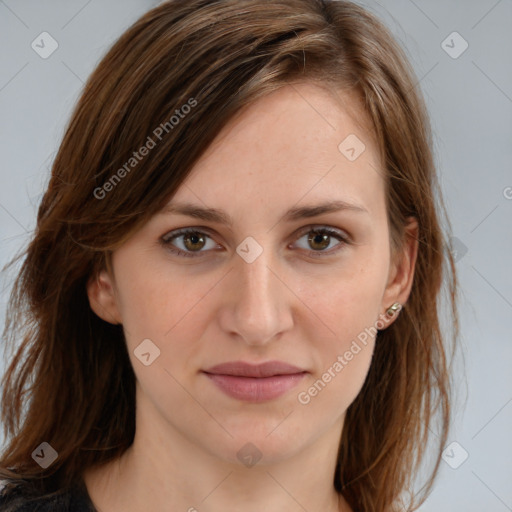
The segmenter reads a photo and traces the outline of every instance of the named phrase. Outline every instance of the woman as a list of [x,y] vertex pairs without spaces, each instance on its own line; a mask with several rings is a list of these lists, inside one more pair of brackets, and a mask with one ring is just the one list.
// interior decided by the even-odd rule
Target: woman
[[[446,339],[439,326],[438,309],[443,276],[447,282],[456,338],[456,277],[452,255],[446,251],[439,216],[444,210],[433,163],[428,118],[406,58],[385,28],[361,7],[345,1],[279,0],[275,2],[172,0],[148,12],[121,36],[88,80],[54,162],[51,179],[38,211],[37,228],[13,290],[6,325],[11,340],[24,339],[3,378],[3,418],[9,442],[2,455],[0,476],[5,480],[4,509],[134,511],[141,510],[368,511],[416,510],[430,492],[449,430],[450,394]],[[436,410],[441,416],[435,464],[421,494],[408,501]]]

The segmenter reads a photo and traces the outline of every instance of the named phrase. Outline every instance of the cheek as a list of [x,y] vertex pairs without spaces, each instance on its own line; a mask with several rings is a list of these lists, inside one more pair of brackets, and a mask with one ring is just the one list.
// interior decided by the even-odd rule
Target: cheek
[[304,304],[318,320],[318,327],[322,329],[323,337],[331,338],[331,345],[341,351],[349,340],[357,336],[362,330],[375,324],[379,316],[385,285],[385,273],[387,269],[384,261],[380,261],[376,258],[359,258],[358,263],[353,265],[349,262],[337,271],[333,271],[319,279],[308,277],[303,279],[299,288],[299,296]]
[[315,416],[334,418],[345,411],[356,398],[362,388],[370,367],[373,355],[376,334],[375,321],[366,308],[359,308],[349,307],[337,313],[331,304],[330,317],[325,320],[335,333],[324,337],[315,337],[311,332],[309,337],[315,345],[314,350],[316,356],[314,371],[301,388],[297,397],[299,403],[315,409]]
[[319,319],[312,320],[307,336],[314,343],[317,356],[314,375],[301,388],[302,395],[297,396],[301,404],[316,403],[320,414],[321,408],[335,412],[343,411],[351,404],[361,390],[371,364],[377,330],[386,271],[384,258],[378,259],[367,259],[356,267],[339,273],[337,278],[331,278],[327,287],[318,282],[312,286],[312,281],[308,280],[309,292],[300,295],[304,302]]
[[128,345],[133,350],[143,339],[150,338],[161,350],[163,355],[171,350],[182,350],[187,346],[191,346],[190,340],[194,339],[194,329],[201,327],[200,319],[211,310],[211,306],[206,312],[205,305],[209,303],[210,296],[220,277],[206,275],[192,279],[175,271],[171,272],[171,266],[167,263],[161,264],[154,259],[145,261],[141,258],[135,259],[119,255],[117,263],[118,301]]

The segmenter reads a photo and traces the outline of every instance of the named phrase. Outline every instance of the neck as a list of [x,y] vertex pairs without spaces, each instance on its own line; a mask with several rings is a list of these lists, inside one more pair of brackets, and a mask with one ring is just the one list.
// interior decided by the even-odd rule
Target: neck
[[[178,510],[192,512],[227,510],[243,510],[247,512],[303,512],[307,510],[322,510],[328,512],[352,512],[342,495],[335,490],[333,480],[336,462],[338,445],[344,417],[325,432],[312,444],[295,453],[284,455],[278,451],[279,439],[265,446],[267,463],[245,464],[229,458],[220,458],[215,443],[200,446],[151,410],[151,406],[147,402],[137,409],[137,428],[133,444],[120,458],[100,468],[88,470],[83,477],[90,496],[97,509],[104,512],[151,510]],[[244,454],[255,454],[257,449],[245,440],[236,441],[236,446],[246,446]]]

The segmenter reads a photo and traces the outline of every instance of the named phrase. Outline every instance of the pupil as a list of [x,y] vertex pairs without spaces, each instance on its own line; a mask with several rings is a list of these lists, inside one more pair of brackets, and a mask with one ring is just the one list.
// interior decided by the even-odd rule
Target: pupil
[[[321,248],[325,248],[328,244],[328,240],[329,236],[325,234],[318,234],[317,232],[317,234],[309,238],[310,242],[313,242],[313,244],[321,244]],[[319,241],[318,242],[317,237],[321,237]],[[322,245],[322,241],[324,242]]]
[[198,242],[203,238],[195,234],[189,234],[186,238],[187,241],[191,241],[192,245],[194,245],[198,243]]

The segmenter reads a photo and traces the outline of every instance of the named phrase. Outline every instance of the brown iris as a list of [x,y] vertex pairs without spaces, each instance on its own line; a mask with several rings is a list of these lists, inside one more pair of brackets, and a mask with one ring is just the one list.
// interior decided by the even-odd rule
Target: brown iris
[[326,234],[322,234],[318,232],[312,231],[313,234],[308,237],[308,242],[313,245],[312,246],[312,247],[317,244],[321,246],[314,248],[319,250],[323,249],[329,245],[329,243],[330,235]]
[[[188,250],[195,251],[199,250],[203,248],[205,243],[205,238],[197,233],[188,233],[183,235],[183,242],[185,246]],[[197,244],[202,244],[199,248]],[[191,244],[188,243],[190,240]]]

